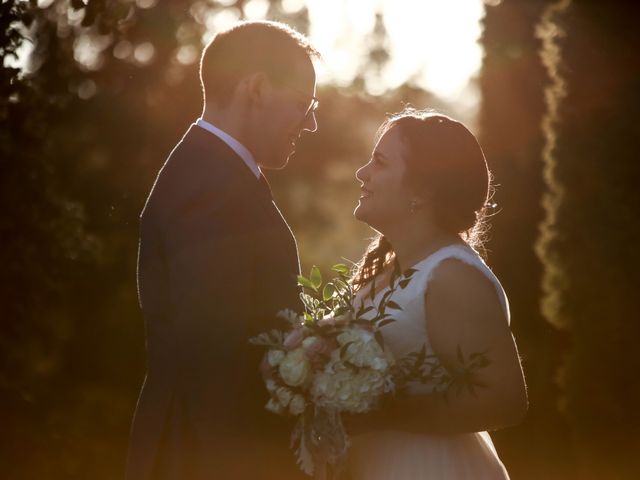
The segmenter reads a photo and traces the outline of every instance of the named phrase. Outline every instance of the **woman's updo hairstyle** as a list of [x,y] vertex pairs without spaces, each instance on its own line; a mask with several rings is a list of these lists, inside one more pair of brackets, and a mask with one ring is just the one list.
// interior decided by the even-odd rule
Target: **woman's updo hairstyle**
[[[482,252],[487,229],[486,221],[492,192],[491,177],[484,154],[474,135],[460,122],[437,112],[406,107],[403,111],[388,117],[378,130],[376,140],[390,130],[397,128],[405,147],[403,157],[406,167],[405,182],[417,193],[423,197],[435,224],[445,232],[459,235],[470,247]],[[371,242],[363,258],[356,266],[352,282],[356,288],[363,286],[395,259],[392,246],[380,235]],[[417,209],[414,214],[420,215],[421,210]]]

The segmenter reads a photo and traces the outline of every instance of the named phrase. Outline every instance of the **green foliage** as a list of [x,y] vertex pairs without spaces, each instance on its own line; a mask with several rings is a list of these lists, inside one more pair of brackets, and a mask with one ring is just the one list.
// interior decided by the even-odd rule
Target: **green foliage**
[[545,198],[546,215],[537,248],[544,267],[544,317],[553,325],[567,330],[571,340],[558,376],[563,390],[560,405],[571,427],[579,461],[592,478],[630,478],[640,467],[637,457],[626,453],[640,448],[634,432],[640,428],[640,387],[632,380],[640,369],[640,359],[635,352],[640,334],[636,303],[637,267],[640,263],[638,212],[640,193],[636,183],[640,175],[635,143],[640,134],[640,66],[632,59],[640,47],[637,35],[631,35],[640,11],[637,4],[625,4],[625,8],[611,8],[606,4],[576,1],[554,3],[546,11],[547,32],[564,31],[565,35],[548,37],[543,51],[550,79],[547,91],[548,106],[544,126],[546,145],[545,168],[548,193]]

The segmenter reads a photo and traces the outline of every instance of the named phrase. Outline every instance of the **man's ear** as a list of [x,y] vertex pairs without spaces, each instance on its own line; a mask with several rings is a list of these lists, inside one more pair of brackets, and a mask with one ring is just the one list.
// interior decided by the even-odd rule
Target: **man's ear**
[[273,87],[269,79],[265,73],[261,72],[256,72],[249,75],[242,80],[240,84],[241,90],[247,102],[252,106],[260,108],[264,106],[273,89]]

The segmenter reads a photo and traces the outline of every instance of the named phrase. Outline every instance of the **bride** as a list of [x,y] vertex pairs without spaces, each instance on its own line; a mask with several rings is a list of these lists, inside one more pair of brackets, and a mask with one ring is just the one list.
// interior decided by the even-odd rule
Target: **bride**
[[448,370],[460,367],[458,349],[465,354],[486,351],[490,364],[475,373],[482,386],[471,392],[451,393],[446,400],[428,385],[413,384],[387,402],[377,412],[348,418],[347,428],[352,437],[348,466],[350,478],[361,480],[407,480],[508,479],[508,474],[498,456],[487,431],[513,425],[522,421],[527,409],[526,388],[515,342],[509,328],[509,306],[501,285],[479,254],[486,210],[490,194],[490,176],[483,153],[475,137],[460,123],[444,115],[408,108],[386,120],[378,131],[376,144],[371,160],[356,173],[361,185],[361,197],[353,215],[380,233],[369,246],[355,273],[356,304],[370,302],[372,287],[375,305],[388,288],[390,275],[397,261],[402,272],[412,268],[416,270],[408,286],[393,293],[393,300],[403,308],[395,314],[396,322],[384,327],[385,340],[397,359],[426,345],[427,353],[434,353]]

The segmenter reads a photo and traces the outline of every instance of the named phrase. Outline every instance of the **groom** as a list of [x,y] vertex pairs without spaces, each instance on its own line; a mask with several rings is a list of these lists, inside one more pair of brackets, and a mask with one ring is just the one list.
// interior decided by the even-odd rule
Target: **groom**
[[189,128],[160,171],[142,213],[138,273],[139,297],[145,320],[148,356],[148,369],[133,421],[127,471],[127,480],[285,479],[297,477],[293,453],[288,450],[288,433],[283,421],[264,410],[267,396],[259,374],[260,351],[248,344],[248,337],[272,327],[270,323],[280,309],[297,306],[299,262],[294,237],[271,198],[270,189],[260,170],[284,168],[302,131],[316,131],[315,71],[311,59],[318,54],[303,36],[283,24],[268,22],[245,22],[217,34],[202,55],[200,73],[204,94],[204,110],[201,118]]

